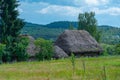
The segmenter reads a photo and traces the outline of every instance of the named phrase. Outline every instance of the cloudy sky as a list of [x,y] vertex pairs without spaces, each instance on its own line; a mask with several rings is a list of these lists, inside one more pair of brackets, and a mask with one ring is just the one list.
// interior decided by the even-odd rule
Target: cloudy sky
[[118,27],[120,27],[120,0],[20,0],[20,4],[21,4],[19,7],[20,14],[20,18],[25,19],[25,21],[32,22],[32,23],[45,24],[55,21],[77,21],[78,19],[78,14],[81,13],[92,11],[94,11],[96,14],[96,18],[98,21],[98,25],[110,25]]

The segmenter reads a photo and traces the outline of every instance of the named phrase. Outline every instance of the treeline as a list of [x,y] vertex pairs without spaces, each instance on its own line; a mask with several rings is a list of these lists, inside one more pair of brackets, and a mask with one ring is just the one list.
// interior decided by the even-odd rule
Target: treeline
[[[70,25],[72,25],[76,30],[78,26],[78,23],[77,22],[63,21],[57,21],[59,22],[55,22],[45,25],[41,25],[29,23],[27,23],[27,26],[26,24],[22,31],[22,34],[27,34],[31,35],[35,38],[37,38],[41,37],[47,39],[54,40],[58,39],[57,38],[64,30],[69,29]],[[120,28],[110,26],[104,25],[100,26],[99,27],[98,25],[97,30],[101,32],[101,37],[100,41],[101,43],[112,44],[116,44],[120,43]]]

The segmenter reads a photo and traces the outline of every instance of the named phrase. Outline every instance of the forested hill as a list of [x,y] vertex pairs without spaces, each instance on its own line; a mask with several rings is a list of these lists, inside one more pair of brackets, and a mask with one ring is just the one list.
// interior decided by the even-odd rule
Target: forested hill
[[[43,25],[41,24],[40,26],[40,24],[26,23],[22,31],[22,34],[27,34],[31,35],[35,38],[37,38],[42,37],[42,38],[55,40],[64,30],[69,29],[70,24],[71,25],[74,26],[75,30],[77,28],[78,24],[77,22],[61,21],[57,22],[54,22],[49,24]],[[101,41],[102,42],[110,44],[113,44],[120,43],[120,28],[115,27],[106,25],[101,25],[103,26],[98,26],[98,30],[102,32],[102,36]]]
[[44,27],[45,25],[36,24],[32,23],[26,22],[24,27]]
[[54,22],[46,25],[46,27],[51,28],[61,28],[68,29],[70,25],[75,26],[73,27],[77,28],[78,24],[77,22],[73,22],[65,21],[60,21],[58,22]]
[[30,23],[26,22],[24,27],[41,27],[54,28],[61,28],[68,29],[70,25],[74,26],[76,29],[78,25],[77,22],[73,22],[65,21],[59,21],[57,22],[53,22],[45,25],[39,24]]

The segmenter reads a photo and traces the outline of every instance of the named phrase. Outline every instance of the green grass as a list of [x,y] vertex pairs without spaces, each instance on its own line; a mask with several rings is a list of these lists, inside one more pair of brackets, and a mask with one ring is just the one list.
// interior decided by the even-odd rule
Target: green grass
[[[4,64],[0,65],[0,80],[120,80],[120,56],[110,56],[108,57],[87,58],[77,58],[75,61],[75,72],[73,76],[72,71],[73,73],[72,68],[73,68],[70,59],[53,60],[49,61],[39,62],[24,62],[9,64]],[[85,73],[84,70],[83,63],[84,61],[85,69]],[[105,67],[105,72],[104,69],[104,65]],[[103,78],[106,76],[106,79]]]

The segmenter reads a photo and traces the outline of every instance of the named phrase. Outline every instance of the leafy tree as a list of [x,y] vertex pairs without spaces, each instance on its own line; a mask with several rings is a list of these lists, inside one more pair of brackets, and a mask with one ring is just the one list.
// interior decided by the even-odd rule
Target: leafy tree
[[36,58],[39,60],[50,60],[53,56],[53,45],[52,41],[43,39],[44,38],[40,38],[35,41],[35,45],[39,48],[40,48],[40,51],[36,54]]
[[97,20],[95,18],[95,13],[93,12],[87,13],[89,12],[84,12],[86,13],[81,14],[83,13],[79,14],[78,21],[78,30],[85,30],[88,31],[98,42],[100,39],[100,32],[97,31]]
[[0,0],[0,19],[1,17],[0,26],[1,30],[0,32],[1,32],[0,36],[1,38],[1,42],[5,44],[6,44],[6,52],[5,52],[8,57],[9,55],[9,58],[6,58],[6,62],[7,61],[15,60],[16,58],[16,56],[14,56],[17,52],[17,48],[16,50],[17,45],[19,42],[19,37],[18,37],[20,33],[20,30],[23,28],[24,24],[23,20],[22,20],[18,18],[19,14],[17,8],[19,5],[17,0]]

